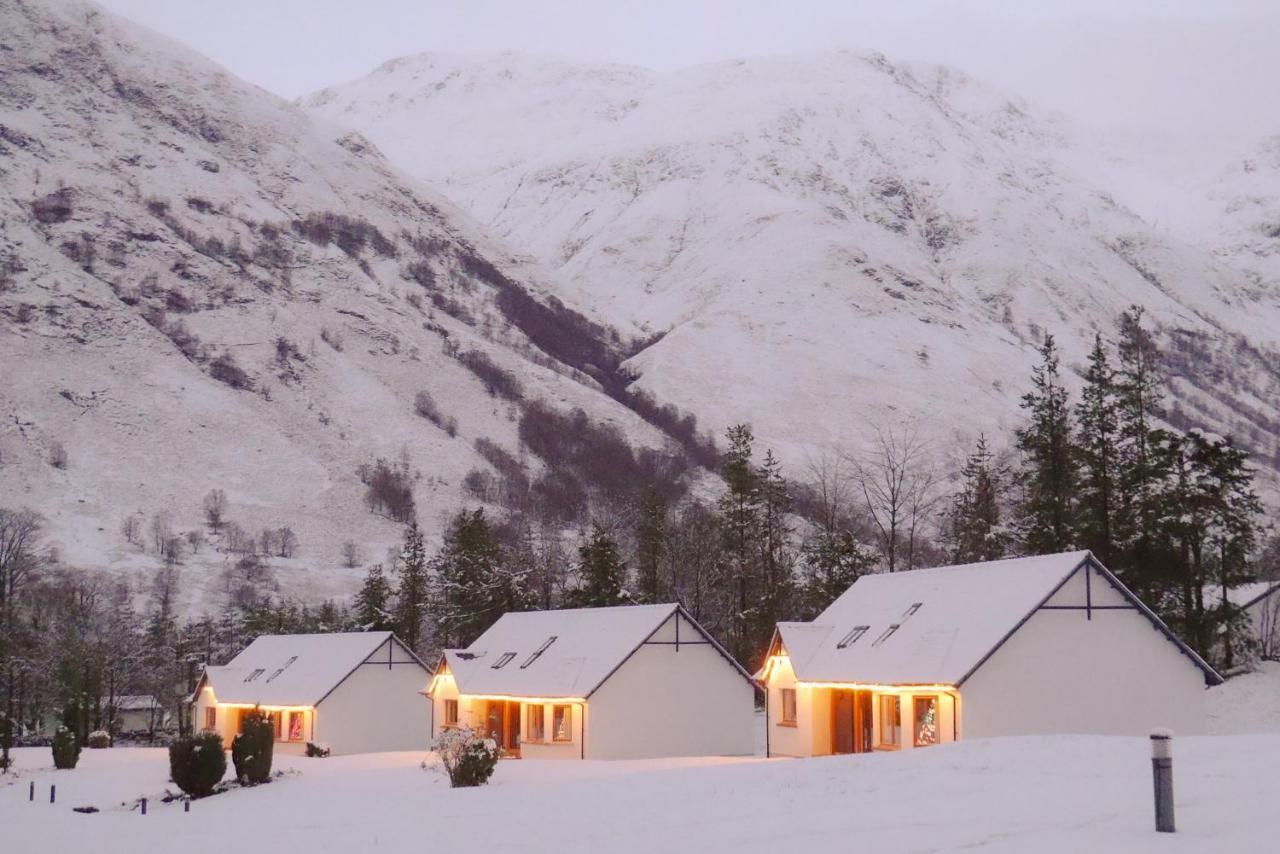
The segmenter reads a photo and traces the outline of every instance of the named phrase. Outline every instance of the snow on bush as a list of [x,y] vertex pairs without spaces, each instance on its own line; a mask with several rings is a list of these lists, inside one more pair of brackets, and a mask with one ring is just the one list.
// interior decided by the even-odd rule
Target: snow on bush
[[273,755],[274,735],[274,725],[271,716],[256,708],[243,718],[241,730],[232,740],[232,754],[237,780],[243,785],[252,785],[267,782],[270,778]]
[[75,732],[62,725],[56,732],[52,741],[52,750],[55,768],[62,770],[75,769],[81,750]]
[[493,739],[482,737],[469,727],[461,727],[447,730],[434,742],[433,746],[453,788],[478,786],[486,784],[494,771],[499,755],[499,748]]
[[194,736],[185,736],[177,739],[169,746],[170,771],[172,780],[185,793],[193,798],[202,798],[212,793],[225,774],[226,760],[221,736],[216,733],[204,733]]
[[306,743],[305,752],[306,756],[312,758],[324,758],[330,756],[330,746],[326,743],[309,742]]
[[92,749],[101,749],[110,747],[112,741],[111,736],[106,730],[96,730],[88,734],[86,742],[87,746]]

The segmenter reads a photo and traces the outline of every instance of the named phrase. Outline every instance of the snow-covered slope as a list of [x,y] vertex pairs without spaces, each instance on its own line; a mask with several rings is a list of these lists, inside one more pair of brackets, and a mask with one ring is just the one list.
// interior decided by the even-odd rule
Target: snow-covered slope
[[894,64],[878,54],[839,52],[716,63],[667,73],[625,67],[564,64],[513,54],[472,57],[430,54],[391,61],[358,81],[309,96],[305,107],[365,132],[398,164],[438,184],[483,223],[553,267],[566,293],[596,308],[608,321],[653,337],[632,360],[643,384],[718,427],[746,419],[794,461],[821,445],[856,445],[867,424],[920,416],[943,438],[1012,425],[1042,331],[1053,331],[1077,367],[1096,329],[1110,332],[1121,309],[1143,304],[1171,350],[1178,417],[1238,435],[1268,459],[1280,449],[1280,283],[1271,272],[1253,276],[1228,256],[1158,230],[1071,167],[1071,128],[946,67]]
[[[343,541],[355,540],[365,560],[376,560],[399,536],[399,526],[366,510],[356,467],[382,457],[411,467],[421,522],[433,534],[460,500],[459,482],[470,468],[484,465],[471,443],[482,436],[517,454],[515,406],[491,395],[455,355],[477,350],[520,379],[527,398],[584,409],[595,419],[617,425],[636,443],[659,446],[664,437],[607,396],[579,368],[593,372],[591,353],[608,353],[604,333],[542,295],[540,272],[483,236],[467,216],[396,172],[368,142],[241,81],[178,45],[81,2],[0,0],[0,460],[0,507],[28,506],[46,516],[47,540],[70,566],[119,568],[150,579],[159,558],[124,541],[121,520],[140,513],[145,538],[154,514],[168,514],[175,533],[202,528],[201,498],[213,488],[226,490],[230,518],[250,532],[290,525],[301,540],[296,556],[272,559],[281,590],[313,600],[354,590],[361,570],[339,569]],[[186,559],[181,588],[187,608],[217,607],[232,579],[220,570],[235,560],[210,544]],[[415,414],[414,398],[424,390],[457,425],[456,436]]]

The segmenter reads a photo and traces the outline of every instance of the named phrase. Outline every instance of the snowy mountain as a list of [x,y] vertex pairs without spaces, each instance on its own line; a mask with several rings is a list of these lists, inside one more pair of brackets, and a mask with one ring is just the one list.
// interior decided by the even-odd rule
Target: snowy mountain
[[[0,507],[30,507],[45,516],[47,539],[70,567],[113,567],[145,583],[159,565],[150,528],[155,517],[175,535],[204,529],[203,498],[211,489],[225,490],[230,519],[255,536],[264,528],[292,527],[300,543],[292,557],[271,557],[276,587],[312,601],[353,591],[363,570],[340,568],[344,541],[353,540],[365,562],[378,559],[400,537],[401,526],[366,509],[358,468],[381,458],[407,466],[422,523],[434,535],[462,499],[460,481],[471,468],[488,466],[472,445],[480,437],[517,456],[517,403],[485,391],[514,377],[524,398],[567,410],[578,407],[639,445],[669,447],[669,439],[601,391],[619,381],[611,334],[545,294],[543,273],[484,236],[467,216],[397,172],[360,136],[317,119],[165,39],[81,2],[0,0],[0,186]],[[219,605],[236,581],[224,534],[184,558],[180,588],[188,611]],[[435,403],[427,418],[415,412],[417,394],[426,391]],[[127,543],[121,525],[135,518],[141,545]]]
[[[397,164],[434,183],[495,233],[528,250],[554,271],[564,294],[593,308],[604,320],[649,338],[630,361],[643,386],[691,410],[716,429],[744,419],[794,464],[822,446],[856,446],[869,424],[918,417],[940,440],[970,441],[978,429],[1011,428],[1043,330],[1055,333],[1072,367],[1080,368],[1095,330],[1112,332],[1117,314],[1132,303],[1144,304],[1170,355],[1175,424],[1201,423],[1236,436],[1280,468],[1280,274],[1272,264],[1242,264],[1242,252],[1185,239],[1129,210],[1089,168],[1069,126],[950,68],[891,62],[877,54],[840,52],[715,63],[672,72],[548,61],[517,54],[463,56],[428,54],[390,61],[366,77],[304,99],[312,113],[361,129]],[[1263,259],[1275,256],[1274,209],[1254,204],[1248,189],[1265,158],[1221,186],[1224,234],[1248,234],[1249,251]]]

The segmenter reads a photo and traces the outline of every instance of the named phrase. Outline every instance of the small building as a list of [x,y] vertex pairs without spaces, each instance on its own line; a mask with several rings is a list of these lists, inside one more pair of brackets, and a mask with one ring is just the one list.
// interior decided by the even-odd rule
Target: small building
[[753,754],[756,686],[748,673],[679,605],[664,604],[550,611],[507,613],[465,650],[446,650],[425,693],[430,701],[433,738],[449,727],[466,726],[492,735],[507,755],[531,758],[631,759],[656,757]]
[[[1249,640],[1256,645],[1256,653],[1261,659],[1272,660],[1280,659],[1280,581],[1258,581],[1228,588],[1227,599],[1234,609],[1242,613],[1250,635]],[[1205,605],[1217,608],[1221,603],[1222,589],[1219,585],[1208,585],[1204,590]],[[1228,659],[1225,636],[1217,651],[1225,668],[1241,662]],[[1230,630],[1224,629],[1224,636]]]
[[153,695],[124,695],[115,698],[113,703],[115,730],[121,733],[152,733],[165,727],[168,722],[168,716],[162,704]]
[[779,623],[760,677],[766,686],[767,752],[771,755],[803,756],[908,749],[968,738],[1063,733],[1143,735],[1158,725],[1189,735],[1203,731],[1206,723],[1205,688],[1223,680],[1088,551],[863,576],[811,623]]
[[300,754],[308,741],[327,746],[333,754],[426,749],[429,735],[420,694],[421,686],[430,675],[428,667],[391,632],[356,632],[348,633],[260,636],[225,666],[206,666],[194,690],[193,722],[196,730],[218,732],[228,747],[240,729],[244,715],[257,707],[269,713],[274,720],[277,749]]

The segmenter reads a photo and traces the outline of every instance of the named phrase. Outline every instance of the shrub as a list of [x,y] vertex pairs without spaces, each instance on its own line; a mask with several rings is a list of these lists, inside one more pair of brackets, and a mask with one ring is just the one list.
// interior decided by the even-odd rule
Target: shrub
[[88,734],[86,742],[87,746],[91,749],[102,749],[111,747],[112,741],[111,735],[107,731],[101,730],[96,730]]
[[429,392],[422,390],[415,395],[414,404],[415,412],[446,432],[450,437],[457,436],[457,422],[456,418],[444,414]]
[[78,761],[81,749],[75,734],[72,730],[64,726],[60,726],[53,737],[52,750],[55,768],[60,769],[74,769]]
[[410,473],[406,467],[391,467],[385,460],[379,459],[374,466],[361,476],[362,481],[367,484],[365,500],[371,512],[387,515],[395,521],[407,524],[415,518],[416,510]]
[[305,747],[305,756],[312,758],[324,758],[330,756],[330,749],[328,745],[324,743],[316,743],[308,741]]
[[339,352],[343,351],[343,339],[341,333],[323,327],[320,334],[321,339],[333,349]]
[[210,795],[221,781],[226,772],[226,760],[221,736],[216,733],[202,733],[195,736],[184,736],[177,739],[169,746],[170,774],[173,781],[182,791],[192,798],[201,798]]
[[229,352],[225,351],[209,364],[209,373],[211,377],[238,390],[244,390],[251,389],[253,384],[248,374],[235,363],[233,358]]
[[38,222],[45,224],[52,224],[64,222],[72,217],[72,197],[70,188],[64,188],[35,200],[32,204],[33,213]]
[[269,715],[256,708],[243,717],[241,732],[234,737],[232,744],[232,756],[237,779],[243,784],[251,785],[267,782],[270,777],[274,739],[274,723]]
[[523,399],[523,387],[514,374],[498,366],[486,353],[476,350],[469,350],[458,355],[458,361],[472,372],[484,384],[487,394],[515,401]]
[[453,788],[481,786],[487,784],[495,769],[499,755],[499,750],[494,739],[480,737],[469,726],[446,730],[435,742],[433,748],[437,753]]

